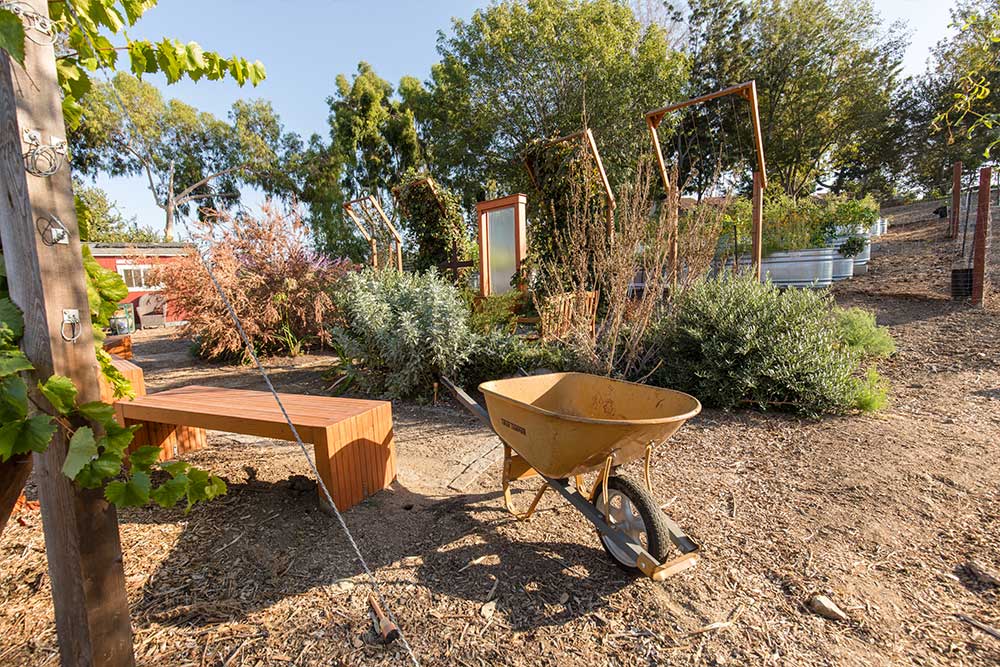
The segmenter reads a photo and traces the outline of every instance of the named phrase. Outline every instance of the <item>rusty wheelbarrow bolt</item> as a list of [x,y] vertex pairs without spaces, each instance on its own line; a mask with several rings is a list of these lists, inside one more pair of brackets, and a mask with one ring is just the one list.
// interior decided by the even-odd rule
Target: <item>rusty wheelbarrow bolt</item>
[[401,635],[398,627],[384,612],[373,593],[369,593],[368,600],[369,604],[374,615],[375,624],[379,635],[383,644],[388,644],[396,640]]

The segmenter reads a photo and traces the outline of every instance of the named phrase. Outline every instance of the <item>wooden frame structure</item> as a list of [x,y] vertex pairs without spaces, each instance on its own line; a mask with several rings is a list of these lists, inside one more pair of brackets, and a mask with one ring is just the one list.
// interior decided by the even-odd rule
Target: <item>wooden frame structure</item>
[[[396,267],[398,271],[403,271],[402,256],[402,238],[374,196],[370,194],[347,202],[343,205],[345,213],[354,223],[371,248],[371,262],[373,267],[378,268],[377,230],[380,224],[386,228],[391,233],[395,247]],[[371,226],[371,232],[368,231],[355,211],[355,206],[361,215]]]
[[[755,80],[746,82],[651,111],[645,114],[645,119],[654,148],[658,167],[665,189],[669,192],[671,187],[657,131],[663,119],[668,113],[730,95],[737,95],[747,101],[750,106],[752,130],[753,129],[757,168],[753,175],[752,251],[752,267],[759,280],[760,276],[762,238],[763,190],[767,184],[766,165],[760,125],[759,107]],[[676,284],[677,276],[677,220],[674,218],[671,245],[669,250],[672,268],[671,284]]]
[[491,295],[490,276],[490,249],[488,229],[488,213],[508,208],[514,208],[515,272],[520,270],[527,251],[526,214],[527,195],[519,193],[496,199],[476,203],[477,223],[477,234],[479,246],[480,290],[481,297],[487,297]]
[[[595,160],[605,193],[606,205],[606,221],[609,238],[614,238],[614,219],[613,215],[616,205],[616,201],[605,170],[602,159],[592,132],[589,128],[577,132],[545,142],[541,147],[545,148],[579,139],[584,140]],[[524,162],[532,183],[536,189],[541,189],[532,162],[529,158],[525,158]]]

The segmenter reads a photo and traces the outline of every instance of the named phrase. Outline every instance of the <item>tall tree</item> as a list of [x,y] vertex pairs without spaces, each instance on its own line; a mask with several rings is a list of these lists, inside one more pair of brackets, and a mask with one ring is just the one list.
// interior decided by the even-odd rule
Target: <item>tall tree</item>
[[227,122],[175,99],[166,100],[155,86],[125,73],[118,73],[111,83],[99,82],[81,99],[82,123],[70,133],[73,166],[82,173],[94,174],[100,171],[113,176],[140,175],[145,177],[155,202],[164,212],[164,239],[173,240],[175,219],[179,213],[187,213],[192,205],[214,208],[227,208],[238,203],[240,185],[259,185],[269,192],[287,193],[293,186],[277,167],[294,140],[286,135],[270,103],[261,101],[237,101],[232,108]]
[[952,164],[960,159],[967,169],[975,169],[989,159],[990,149],[1000,137],[1000,15],[995,0],[967,0],[958,3],[952,10],[953,32],[934,47],[925,73],[908,81],[898,100],[900,125],[905,141],[901,143],[906,167],[899,172],[914,187],[927,192],[943,192],[949,190]]
[[412,111],[399,100],[394,98],[394,89],[388,82],[378,76],[368,63],[361,61],[352,80],[341,74],[336,78],[336,93],[327,99],[330,110],[329,119],[333,149],[342,161],[341,191],[345,198],[354,198],[370,194],[375,195],[387,211],[393,211],[392,189],[406,170],[421,163],[421,154]]
[[151,229],[139,226],[134,218],[127,218],[119,211],[115,202],[110,199],[105,191],[98,187],[89,185],[78,179],[74,179],[74,201],[81,241],[90,242],[123,243],[154,242],[159,239],[159,234]]
[[626,4],[609,0],[528,0],[524,2],[505,1],[475,12],[469,21],[454,19],[450,34],[439,33],[438,50],[441,58],[424,84],[410,77],[401,81],[400,91],[407,107],[413,109],[434,177],[461,194],[467,206],[488,190],[510,191],[527,187],[520,154],[532,140],[555,137],[580,130],[585,122],[593,131],[612,179],[620,178],[632,167],[638,153],[649,150],[642,113],[675,99],[687,74],[687,60],[669,47],[663,28],[653,22],[643,27]]
[[755,78],[760,96],[762,132],[770,176],[792,196],[811,193],[822,179],[833,178],[836,183],[865,177],[868,171],[879,171],[884,165],[859,163],[860,157],[873,158],[867,149],[873,135],[887,131],[891,114],[891,97],[899,85],[898,74],[906,42],[905,32],[895,25],[887,31],[868,0],[690,0],[690,48],[694,60],[691,90],[706,92]]

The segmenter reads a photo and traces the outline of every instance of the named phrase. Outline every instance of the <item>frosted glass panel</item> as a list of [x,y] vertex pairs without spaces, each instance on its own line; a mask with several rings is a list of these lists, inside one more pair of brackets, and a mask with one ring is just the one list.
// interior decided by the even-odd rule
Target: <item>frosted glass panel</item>
[[487,224],[489,239],[489,268],[491,293],[498,294],[508,292],[513,289],[510,284],[516,270],[516,260],[514,226],[514,207],[489,211]]

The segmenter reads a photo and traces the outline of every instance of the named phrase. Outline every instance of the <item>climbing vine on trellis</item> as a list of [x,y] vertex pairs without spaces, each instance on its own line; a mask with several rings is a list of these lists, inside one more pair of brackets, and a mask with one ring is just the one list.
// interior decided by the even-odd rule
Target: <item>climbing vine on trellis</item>
[[[531,175],[537,198],[529,214],[532,224],[529,240],[529,255],[532,263],[540,264],[554,259],[559,233],[566,228],[567,215],[571,209],[584,207],[596,211],[604,211],[606,206],[605,194],[601,188],[601,176],[596,160],[586,146],[584,137],[579,140],[567,141],[534,140],[524,151],[524,161]],[[582,197],[585,201],[575,201]]]
[[452,248],[458,248],[459,259],[466,259],[469,244],[459,198],[436,184],[428,175],[411,169],[406,172],[399,187],[393,190],[407,229],[416,241],[418,249],[414,261],[414,269],[423,271],[447,262],[451,259]]

